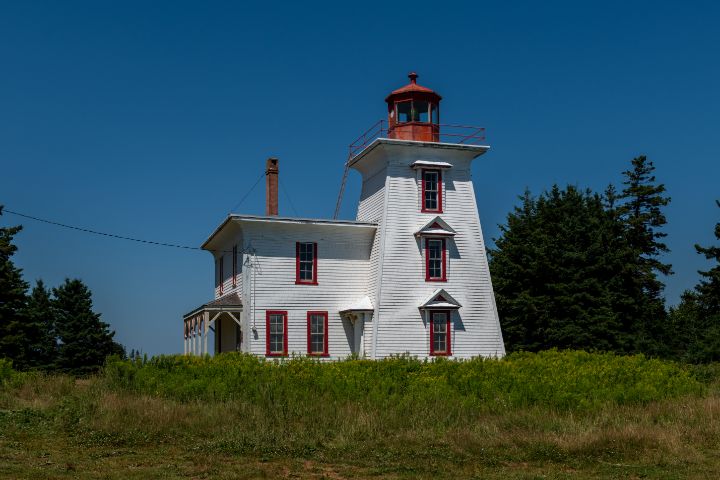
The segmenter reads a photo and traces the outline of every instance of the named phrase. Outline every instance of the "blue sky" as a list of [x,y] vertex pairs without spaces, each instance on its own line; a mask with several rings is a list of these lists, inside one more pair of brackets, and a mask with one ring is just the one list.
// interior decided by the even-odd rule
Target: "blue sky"
[[[442,121],[485,126],[492,151],[474,164],[473,171],[481,218],[489,244],[526,186],[536,193],[556,183],[602,189],[610,182],[619,183],[632,157],[645,153],[656,163],[658,180],[665,183],[673,203],[667,208],[669,256],[676,274],[666,280],[669,303],[697,282],[697,270],[708,265],[693,251],[693,243],[712,243],[712,228],[720,216],[713,199],[720,198],[720,36],[718,3],[610,2],[364,2],[360,3],[266,2],[27,2],[0,4],[0,202],[9,209],[98,230],[161,241],[199,245],[257,180],[269,155],[281,158],[281,180],[300,217],[331,217],[349,142],[385,114],[384,95],[406,83],[409,70],[420,73],[419,82],[443,94]],[[93,289],[96,307],[126,346],[154,354],[181,351],[181,314],[212,297],[213,263],[209,253],[148,246],[83,234],[4,215],[0,225],[23,223],[16,260],[30,282],[40,278],[55,286],[66,277],[80,277]],[[359,188],[359,175],[352,174],[341,216],[352,219]],[[264,187],[261,183],[237,212],[263,214]],[[281,190],[280,214],[295,215]]]

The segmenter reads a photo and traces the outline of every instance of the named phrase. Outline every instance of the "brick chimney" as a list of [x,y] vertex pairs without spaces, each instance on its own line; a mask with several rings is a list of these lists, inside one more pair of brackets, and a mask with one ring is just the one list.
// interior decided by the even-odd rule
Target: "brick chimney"
[[279,170],[278,166],[279,160],[273,157],[267,159],[266,166],[266,216],[278,216],[278,180]]

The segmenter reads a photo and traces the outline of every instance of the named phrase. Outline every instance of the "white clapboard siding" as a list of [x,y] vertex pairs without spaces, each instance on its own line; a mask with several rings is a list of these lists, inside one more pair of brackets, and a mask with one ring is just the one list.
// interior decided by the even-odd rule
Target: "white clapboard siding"
[[[378,262],[377,273],[379,280],[376,287],[374,325],[365,332],[373,331],[377,338],[366,337],[367,346],[375,342],[375,358],[382,358],[392,354],[407,353],[424,358],[429,355],[429,328],[417,306],[437,288],[443,288],[464,307],[452,315],[452,348],[454,357],[493,356],[505,354],[494,299],[485,250],[470,173],[470,162],[478,153],[461,146],[456,149],[447,146],[439,147],[396,143],[385,140],[388,145],[381,145],[361,159],[355,167],[363,173],[375,169],[381,164],[386,177],[382,208],[383,212],[378,218],[377,254],[373,249],[372,260]],[[424,241],[413,234],[438,215],[457,231],[455,238],[447,240],[447,282],[425,282]],[[409,167],[416,160],[449,162],[452,167],[443,171],[443,213],[421,213],[421,186],[419,172]],[[358,211],[358,219],[368,211],[377,211],[377,204],[368,198],[362,198]]]
[[[352,323],[338,312],[368,296],[375,310],[366,316],[362,344],[365,355],[373,359],[406,353],[423,358],[428,358],[430,348],[429,325],[418,307],[438,288],[444,289],[463,306],[451,315],[452,356],[459,358],[505,355],[470,169],[472,161],[486,151],[485,147],[378,139],[351,161],[351,167],[361,172],[363,183],[355,222],[294,219],[230,215],[203,246],[215,252],[224,250],[223,296],[232,292],[232,245],[237,244],[242,252],[236,290],[241,296],[242,350],[261,356],[266,354],[266,311],[272,310],[288,311],[288,354],[307,355],[307,311],[328,311],[329,359],[340,359],[351,355],[354,336]],[[447,282],[429,282],[425,280],[424,239],[413,235],[438,215],[457,233],[447,240]],[[421,213],[421,173],[410,166],[418,160],[425,162],[442,162],[450,167],[443,170],[443,213]],[[318,246],[318,285],[296,285],[296,242],[316,242]],[[234,345],[235,338],[224,337],[235,332],[224,319],[221,324],[223,350]]]
[[[239,232],[234,239],[235,243],[231,243],[225,242],[223,247],[213,253],[215,261],[215,269],[218,268],[217,258],[222,258],[223,268],[222,291],[219,286],[215,286],[214,292],[216,299],[229,293],[236,292],[240,293],[242,290],[242,249],[243,241],[241,232]],[[232,253],[233,245],[237,245],[237,267],[236,284],[233,288],[233,267],[232,265],[233,257]],[[214,274],[218,276],[217,269]]]
[[[363,165],[358,168],[363,176],[361,194],[358,206],[357,221],[370,221],[379,223],[379,227],[374,239],[371,251],[369,273],[366,294],[376,306],[377,305],[378,279],[380,260],[381,241],[383,237],[381,225],[381,220],[385,212],[384,207],[386,200],[387,165],[381,164],[374,164],[365,169]],[[372,326],[366,324],[364,344],[366,352],[371,344]]]
[[[255,263],[252,268],[246,266],[243,272],[242,293],[243,306],[242,319],[244,335],[242,349],[264,357],[266,351],[266,311],[271,310],[288,311],[288,351],[290,355],[307,355],[307,311],[328,311],[328,347],[331,360],[350,356],[353,337],[352,324],[347,320],[341,319],[339,312],[343,307],[367,295],[370,251],[376,229],[366,227],[360,228],[349,225],[287,224],[266,222],[242,223],[242,234],[247,252],[243,260]],[[296,242],[316,242],[318,251],[317,273],[318,285],[296,285]]]

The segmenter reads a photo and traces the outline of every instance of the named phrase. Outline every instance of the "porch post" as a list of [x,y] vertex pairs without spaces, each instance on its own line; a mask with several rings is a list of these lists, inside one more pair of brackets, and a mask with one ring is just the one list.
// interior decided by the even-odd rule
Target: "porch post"
[[196,315],[193,319],[193,326],[192,330],[193,334],[192,343],[192,351],[193,355],[197,355],[197,317]]
[[359,348],[359,356],[364,357],[365,355],[365,342],[364,327],[366,322],[366,318],[371,314],[367,312],[363,312],[359,320],[360,326],[360,336],[358,348]]
[[203,355],[208,355],[208,344],[209,322],[209,312],[205,311],[203,315]]

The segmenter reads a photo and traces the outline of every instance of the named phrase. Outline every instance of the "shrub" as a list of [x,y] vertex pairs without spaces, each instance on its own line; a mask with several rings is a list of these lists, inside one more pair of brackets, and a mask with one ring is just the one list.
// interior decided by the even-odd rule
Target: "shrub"
[[12,361],[8,359],[4,358],[0,358],[0,385],[4,384],[5,382],[10,380],[14,376],[14,371],[12,368]]
[[407,357],[395,357],[377,361],[351,359],[335,362],[322,362],[305,358],[271,361],[245,354],[222,354],[215,357],[159,356],[146,361],[114,360],[105,365],[104,380],[112,387],[185,401],[206,400],[241,400],[260,405],[290,405],[317,400],[366,402],[380,406],[405,403],[454,401],[485,406],[493,409],[539,405],[560,409],[592,409],[607,404],[640,404],[685,395],[702,393],[705,387],[686,369],[675,363],[635,356],[552,350],[538,353],[514,353],[502,359],[487,359],[422,361]]

